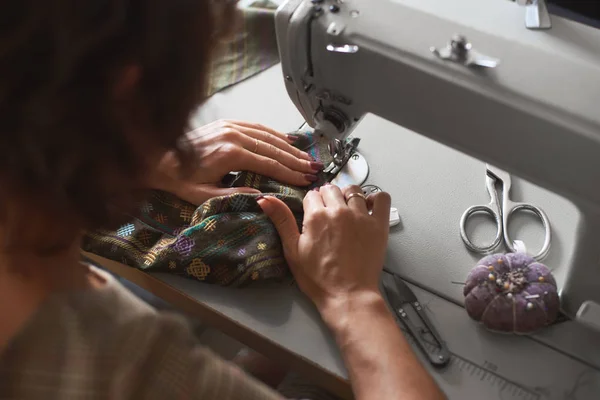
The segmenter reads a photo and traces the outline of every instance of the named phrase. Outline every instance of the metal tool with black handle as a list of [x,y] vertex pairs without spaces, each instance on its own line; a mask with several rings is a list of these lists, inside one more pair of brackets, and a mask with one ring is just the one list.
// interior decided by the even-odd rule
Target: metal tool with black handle
[[[450,354],[445,344],[429,320],[422,306],[410,288],[402,280],[399,276],[389,271],[384,269],[382,276],[382,280],[383,292],[390,306],[408,332],[412,335],[416,343],[432,365],[436,367],[442,367],[448,364],[450,360]],[[422,324],[421,330],[411,319],[406,311],[408,307],[412,307]],[[435,343],[425,342],[425,335],[429,335]]]

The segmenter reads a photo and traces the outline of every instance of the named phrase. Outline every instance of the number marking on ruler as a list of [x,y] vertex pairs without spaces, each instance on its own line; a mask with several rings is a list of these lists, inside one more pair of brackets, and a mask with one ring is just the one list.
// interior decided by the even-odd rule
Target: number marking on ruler
[[[480,381],[484,381],[489,382],[492,388],[498,387],[498,395],[509,394],[515,399],[524,400],[543,400],[542,394],[528,388],[497,373],[498,366],[488,361],[484,362],[483,366],[471,360],[450,351],[451,358],[448,367],[456,367],[459,371],[468,373],[472,377],[478,377]],[[402,330],[412,346],[415,348],[416,344],[413,337],[401,327]],[[430,350],[435,349],[434,345],[425,339]]]

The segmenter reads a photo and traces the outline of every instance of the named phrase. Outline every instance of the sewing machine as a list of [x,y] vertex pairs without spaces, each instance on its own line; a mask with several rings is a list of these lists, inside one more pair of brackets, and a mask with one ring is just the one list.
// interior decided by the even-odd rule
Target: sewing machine
[[278,40],[286,88],[291,99],[309,125],[333,140],[330,148],[336,159],[344,159],[343,140],[356,128],[367,113],[372,113],[481,160],[499,165],[510,172],[567,198],[577,206],[584,220],[560,295],[565,315],[600,330],[600,248],[595,242],[600,239],[600,88],[600,31],[588,26],[579,28],[588,36],[580,42],[566,43],[551,30],[535,32],[524,27],[514,36],[516,20],[508,30],[479,29],[474,23],[479,19],[499,16],[468,15],[471,9],[460,9],[463,19],[452,20],[415,8],[407,1],[367,0],[290,0],[281,6],[276,17]]

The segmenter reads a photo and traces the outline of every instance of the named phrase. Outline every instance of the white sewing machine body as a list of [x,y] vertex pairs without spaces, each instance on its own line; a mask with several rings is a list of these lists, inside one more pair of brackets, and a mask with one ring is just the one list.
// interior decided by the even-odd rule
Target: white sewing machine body
[[[308,124],[332,138],[345,139],[367,113],[372,113],[481,160],[497,165],[518,176],[565,197],[576,205],[582,217],[566,278],[561,286],[561,305],[565,315],[600,328],[600,315],[595,315],[600,298],[600,219],[600,30],[578,24],[576,33],[555,29],[540,31],[526,29],[523,20],[486,14],[484,3],[477,9],[461,9],[461,0],[449,1],[444,7],[456,7],[455,19],[439,18],[434,7],[414,6],[416,0],[289,0],[279,8],[276,21],[281,60],[288,94]],[[471,50],[453,54],[446,46],[457,33],[473,46]],[[512,16],[514,3],[504,2],[502,9]],[[503,23],[487,26],[485,20],[504,18]]]

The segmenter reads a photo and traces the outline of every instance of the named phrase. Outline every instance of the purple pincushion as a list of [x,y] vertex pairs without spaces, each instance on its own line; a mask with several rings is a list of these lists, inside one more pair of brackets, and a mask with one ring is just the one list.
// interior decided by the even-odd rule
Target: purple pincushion
[[523,334],[535,331],[554,322],[558,315],[560,304],[555,280],[547,267],[522,253],[510,253],[490,255],[480,260],[477,265],[469,274],[464,288],[465,306],[470,317],[482,323],[490,330]]

